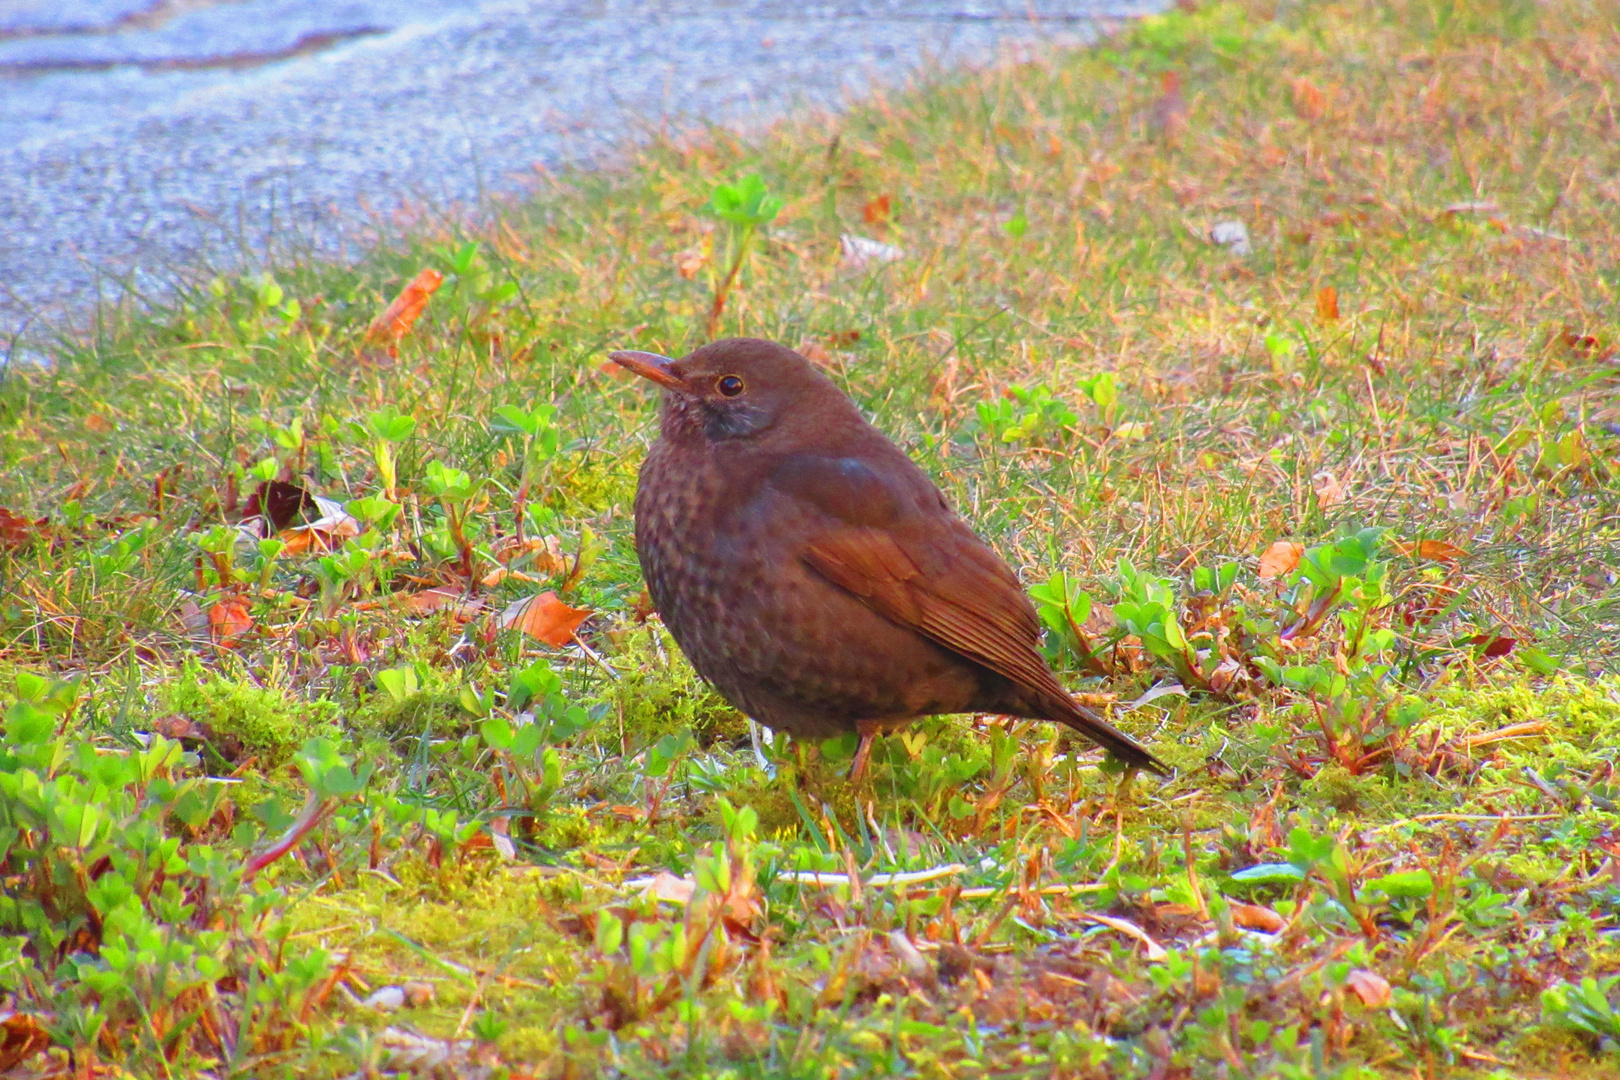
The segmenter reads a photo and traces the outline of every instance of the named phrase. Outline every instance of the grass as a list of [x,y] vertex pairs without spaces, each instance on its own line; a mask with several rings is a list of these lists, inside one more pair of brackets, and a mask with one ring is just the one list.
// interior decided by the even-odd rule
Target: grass
[[[1092,48],[938,79],[742,142],[723,131],[641,147],[623,170],[567,177],[477,234],[431,219],[357,266],[291,265],[61,332],[50,370],[7,370],[0,391],[0,698],[8,705],[0,761],[0,1065],[90,1075],[445,1073],[472,1076],[1607,1076],[1620,1053],[1617,600],[1620,173],[1613,10],[1599,3],[1222,3],[1145,20]],[[984,717],[927,722],[879,747],[868,792],[842,782],[851,746],[770,747],[774,777],[756,764],[743,720],[699,683],[646,609],[631,542],[630,495],[653,421],[650,395],[602,366],[610,347],[681,353],[702,342],[720,288],[719,331],[787,340],[829,368],[1038,590],[1052,656],[1069,681],[1179,768],[1175,780],[1118,783],[1051,728]],[[251,493],[269,480],[297,512],[303,491],[348,503],[358,537],[321,527],[260,544],[236,532]],[[752,244],[702,210],[716,185],[757,173],[786,206]],[[555,649],[504,623],[503,610],[543,588],[590,614],[575,645]],[[406,333],[367,333],[378,312],[425,267],[448,276]],[[902,260],[851,265],[845,233],[901,248]],[[1210,241],[1216,224],[1243,223],[1249,254]]]

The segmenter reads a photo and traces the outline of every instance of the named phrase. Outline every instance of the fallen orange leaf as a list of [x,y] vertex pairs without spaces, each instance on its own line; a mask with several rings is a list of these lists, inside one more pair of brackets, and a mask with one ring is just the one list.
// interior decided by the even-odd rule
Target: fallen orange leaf
[[1149,124],[1160,134],[1172,141],[1178,139],[1187,126],[1188,107],[1181,91],[1178,72],[1166,71],[1161,76],[1161,96],[1153,102],[1149,114]]
[[1292,85],[1293,107],[1297,115],[1308,121],[1318,120],[1326,111],[1326,94],[1306,78],[1302,77],[1294,80]]
[[[467,599],[458,586],[437,586],[420,592],[408,594],[396,594],[395,606],[402,608],[407,615],[425,616],[453,607],[452,617],[459,623],[466,623],[478,615],[487,606],[483,597]],[[355,609],[364,609],[366,605],[357,603]]]
[[1317,496],[1319,506],[1324,509],[1337,505],[1345,501],[1346,494],[1342,485],[1331,471],[1321,470],[1313,476],[1313,489]]
[[359,535],[358,526],[341,523],[329,529],[314,525],[304,526],[286,530],[278,536],[286,546],[283,553],[289,555],[303,554],[311,551],[326,552],[335,550],[342,545],[343,539]]
[[708,262],[708,254],[700,249],[691,249],[678,253],[675,257],[676,270],[683,279],[692,280]]
[[1455,562],[1468,554],[1465,550],[1444,541],[1430,539],[1421,541],[1418,545],[1418,553],[1421,557],[1442,562]]
[[37,1018],[28,1014],[8,1009],[0,1013],[0,1072],[4,1072],[50,1047],[51,1039]]
[[514,628],[555,647],[562,647],[571,641],[580,625],[592,613],[590,609],[573,608],[562,602],[554,592],[546,591],[535,596],[514,602],[500,615],[501,628]]
[[238,600],[220,600],[208,610],[208,618],[210,634],[216,644],[224,648],[232,648],[254,626],[246,605]]
[[508,566],[526,556],[532,556],[530,566],[536,573],[549,574],[565,573],[570,569],[571,561],[563,552],[560,539],[554,534],[539,538],[529,538],[519,542],[516,537],[508,537],[496,542],[490,551],[498,561]]
[[314,551],[318,552],[331,551],[341,547],[344,540],[360,534],[359,522],[345,511],[342,503],[319,496],[306,495],[322,515],[319,519],[306,525],[283,530],[276,536],[286,545],[283,554],[294,555]]
[[1290,541],[1280,540],[1271,544],[1261,556],[1259,561],[1258,576],[1263,579],[1281,576],[1290,572],[1297,566],[1304,550],[1304,545]]
[[481,580],[481,584],[487,588],[493,588],[505,581],[511,580],[527,583],[538,583],[543,580],[532,575],[503,567],[499,567],[484,576]]
[[1467,556],[1467,551],[1445,541],[1430,539],[1425,539],[1414,545],[1398,542],[1393,545],[1395,550],[1401,554],[1444,563],[1454,563]]
[[459,603],[462,598],[462,590],[450,587],[435,587],[410,595],[406,600],[404,606],[407,612],[414,614],[429,614],[453,603]]
[[882,194],[864,203],[862,212],[864,221],[868,224],[878,224],[888,221],[892,207],[892,194]]
[[18,515],[0,506],[0,549],[23,551],[31,548],[40,537],[48,524],[48,517],[34,520]]
[[833,357],[826,347],[820,342],[807,338],[801,343],[796,351],[806,359],[819,366],[824,367],[830,366],[833,361]]
[[369,344],[385,346],[389,356],[397,356],[398,344],[421,314],[431,296],[442,284],[443,274],[431,268],[425,268],[402,290],[368,329],[366,340]]
[[1340,318],[1340,314],[1336,289],[1331,286],[1324,286],[1316,293],[1316,312],[1318,320],[1322,322],[1331,322],[1336,321]]
[[1353,969],[1345,980],[1367,1008],[1381,1008],[1389,1004],[1391,997],[1391,987],[1387,980],[1377,973],[1361,969]]
[[1271,909],[1262,906],[1233,902],[1230,906],[1233,923],[1240,928],[1270,933],[1277,933],[1283,929],[1285,922],[1281,915]]

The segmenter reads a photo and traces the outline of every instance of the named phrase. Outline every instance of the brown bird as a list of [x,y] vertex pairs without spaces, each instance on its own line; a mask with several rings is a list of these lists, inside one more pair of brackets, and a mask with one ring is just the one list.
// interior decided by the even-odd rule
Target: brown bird
[[1130,764],[1165,774],[1165,766],[1144,747],[1069,697],[1038,649],[1041,624],[1013,571],[951,509],[939,489],[917,465],[865,419],[845,393],[801,355],[774,342],[741,338],[716,341],[677,361],[647,352],[614,352],[610,359],[664,388],[660,436],[641,468],[635,504],[635,545],[653,603],[695,669],[738,709],[774,730],[817,740],[856,730],[861,737],[850,779],[862,778],[874,737],[930,714],[985,712],[1062,722]]

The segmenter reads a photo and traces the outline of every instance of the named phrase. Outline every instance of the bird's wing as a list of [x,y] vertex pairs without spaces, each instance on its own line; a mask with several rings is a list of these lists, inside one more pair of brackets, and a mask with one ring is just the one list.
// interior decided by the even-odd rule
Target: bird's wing
[[880,473],[855,458],[796,457],[773,478],[779,490],[816,505],[831,526],[809,537],[801,555],[806,563],[828,580],[861,598],[872,609],[1032,691],[1068,699],[1038,651],[1040,626],[1021,585],[1002,560],[947,508],[931,482],[910,463]]
[[906,534],[872,527],[841,528],[817,537],[805,548],[804,560],[826,578],[861,598],[870,608],[1013,681],[1045,718],[1066,724],[1129,763],[1168,776],[1169,768],[1142,745],[1070,697],[1037,650],[1039,628],[1033,611],[1011,571],[961,523],[953,520],[953,528],[976,543],[965,556],[952,545],[947,573],[931,573],[928,541],[907,542]]
[[895,449],[903,463],[879,472],[854,459],[799,459],[778,472],[778,492],[816,507],[821,525],[807,539],[801,556],[810,567],[881,614],[1010,680],[1046,718],[1068,725],[1130,763],[1169,776],[1169,769],[1147,749],[1069,696],[1038,650],[1041,627],[1021,584],[1004,562],[947,508],[936,487]]
[[[936,545],[925,541],[908,544],[901,534],[870,526],[833,530],[811,540],[804,552],[804,560],[825,578],[854,594],[879,613],[1031,690],[1063,693],[1036,649],[1039,627],[1015,578],[1003,567],[990,567],[976,553],[953,551],[943,558]],[[981,543],[964,528],[960,530],[974,547]]]

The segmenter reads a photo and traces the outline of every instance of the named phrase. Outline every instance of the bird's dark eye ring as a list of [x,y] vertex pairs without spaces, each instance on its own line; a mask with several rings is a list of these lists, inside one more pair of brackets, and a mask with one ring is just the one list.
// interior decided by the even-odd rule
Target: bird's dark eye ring
[[727,397],[735,397],[741,394],[745,388],[744,382],[740,377],[733,375],[726,375],[717,381],[716,386],[720,394]]

